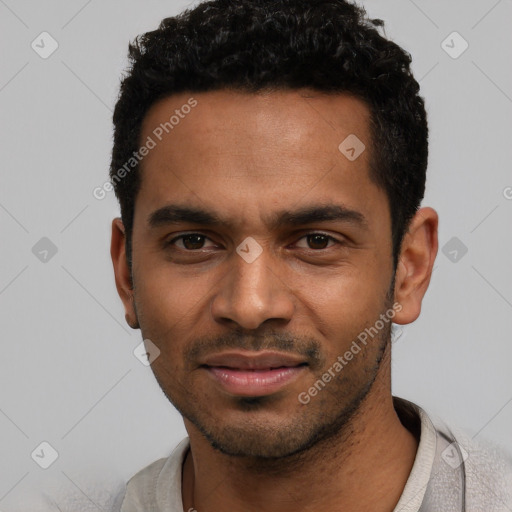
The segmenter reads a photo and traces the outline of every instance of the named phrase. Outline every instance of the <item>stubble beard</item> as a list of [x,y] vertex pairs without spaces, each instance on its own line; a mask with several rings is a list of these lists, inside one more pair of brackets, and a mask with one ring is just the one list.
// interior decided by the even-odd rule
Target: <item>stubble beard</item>
[[[270,422],[266,425],[250,419],[246,423],[223,425],[220,419],[201,407],[201,397],[195,395],[193,391],[182,389],[182,394],[172,392],[165,383],[166,379],[155,371],[155,376],[164,394],[180,413],[185,418],[197,428],[213,448],[228,456],[245,459],[248,468],[252,467],[256,471],[263,471],[268,474],[292,471],[302,465],[309,458],[315,457],[333,445],[335,439],[342,440],[349,446],[354,421],[372,390],[383,364],[390,356],[391,321],[368,344],[374,348],[378,344],[377,350],[367,353],[364,349],[354,357],[366,358],[354,374],[355,379],[334,379],[308,404],[303,407],[304,413],[289,420],[284,420],[280,425]],[[236,410],[250,413],[269,406],[274,397],[237,397],[235,404]],[[391,296],[388,292],[385,305],[388,311],[392,303]],[[325,372],[325,368],[315,375],[315,382]],[[176,381],[170,373],[167,377]],[[389,292],[393,290],[394,279]],[[340,373],[346,372],[346,367]],[[350,362],[347,368],[354,363]]]
[[[303,413],[291,419],[285,419],[281,424],[257,422],[249,418],[246,424],[241,423],[226,425],[220,420],[194,404],[194,397],[189,397],[182,401],[171,396],[161,384],[162,390],[180,413],[197,428],[213,448],[228,456],[246,459],[246,464],[256,470],[279,473],[283,467],[288,471],[303,464],[309,457],[329,449],[335,441],[350,444],[350,438],[354,431],[353,424],[365,401],[371,392],[389,348],[391,326],[390,324],[369,343],[379,344],[371,360],[357,370],[361,380],[356,382],[332,380],[310,403],[302,407]],[[271,405],[272,397],[237,397],[234,407],[239,411],[245,411],[248,415]],[[355,356],[364,356],[362,352]]]

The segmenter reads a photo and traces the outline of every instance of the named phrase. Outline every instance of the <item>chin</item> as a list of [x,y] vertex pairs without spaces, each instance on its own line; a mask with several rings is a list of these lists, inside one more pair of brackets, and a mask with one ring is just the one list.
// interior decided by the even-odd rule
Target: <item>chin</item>
[[331,418],[319,417],[310,417],[286,415],[269,417],[258,416],[237,421],[228,417],[223,417],[224,425],[220,422],[202,421],[197,418],[188,418],[202,434],[213,448],[228,456],[237,457],[243,457],[254,460],[258,459],[260,463],[280,460],[287,459],[290,464],[294,458],[298,460],[312,448],[324,442],[328,443],[332,438],[341,434],[349,419],[348,415],[338,414]]
[[211,431],[203,431],[203,434],[210,443],[212,447],[226,455],[237,457],[242,457],[273,460],[286,458],[295,455],[304,451],[311,446],[311,439],[295,429],[291,431],[288,428],[279,430],[275,429],[270,432],[266,429],[256,428],[230,427],[223,430]]

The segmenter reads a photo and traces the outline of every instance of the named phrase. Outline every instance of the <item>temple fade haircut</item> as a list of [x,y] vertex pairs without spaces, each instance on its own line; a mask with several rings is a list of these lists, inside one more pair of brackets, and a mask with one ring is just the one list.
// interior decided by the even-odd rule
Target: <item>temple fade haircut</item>
[[125,227],[127,260],[131,269],[131,243],[135,201],[141,180],[139,162],[121,180],[118,173],[141,147],[141,126],[148,109],[159,100],[179,92],[203,92],[223,89],[251,93],[308,88],[325,94],[348,93],[364,101],[370,110],[370,127],[371,144],[367,144],[370,163],[370,179],[387,194],[391,216],[393,263],[396,269],[403,237],[424,196],[428,152],[428,130],[424,101],[419,95],[419,85],[410,71],[411,55],[379,33],[384,24],[381,19],[369,19],[364,9],[345,0],[210,0],[163,20],[157,29],[138,36],[129,46],[129,67],[122,79],[119,96],[113,116],[114,134],[110,178],[120,204],[122,221]]

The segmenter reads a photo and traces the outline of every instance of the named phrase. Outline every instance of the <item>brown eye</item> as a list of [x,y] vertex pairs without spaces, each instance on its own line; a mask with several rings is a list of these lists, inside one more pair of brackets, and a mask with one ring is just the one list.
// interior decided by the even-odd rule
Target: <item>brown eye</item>
[[201,249],[204,244],[204,239],[206,238],[202,235],[196,234],[192,234],[190,235],[186,235],[182,237],[184,247],[189,250]]
[[298,241],[297,246],[303,249],[318,250],[328,249],[329,248],[336,244],[340,245],[339,241],[333,237],[327,234],[319,232],[313,232],[305,235]]
[[331,237],[323,234],[311,234],[306,236],[309,248],[314,249],[326,249]]
[[208,237],[202,234],[198,233],[191,233],[178,236],[166,243],[167,246],[176,246],[180,249],[188,251],[193,251],[198,250],[205,249],[205,243]]

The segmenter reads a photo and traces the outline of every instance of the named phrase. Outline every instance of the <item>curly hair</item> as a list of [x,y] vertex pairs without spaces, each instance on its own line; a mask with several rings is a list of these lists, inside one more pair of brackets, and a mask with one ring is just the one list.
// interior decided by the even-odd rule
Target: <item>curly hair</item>
[[131,266],[131,242],[135,200],[140,184],[140,171],[137,166],[121,180],[114,180],[116,173],[140,147],[141,124],[149,108],[160,99],[181,92],[200,92],[229,89],[253,93],[263,90],[292,90],[307,88],[326,93],[348,93],[364,101],[369,108],[371,145],[369,171],[370,179],[386,193],[390,209],[394,269],[396,267],[403,237],[424,196],[428,150],[428,130],[424,101],[419,95],[419,85],[410,71],[411,56],[399,46],[380,34],[378,28],[384,25],[381,19],[369,19],[364,9],[345,0],[208,0],[174,17],[165,18],[157,29],[138,36],[129,46],[129,67],[123,77],[113,117],[114,138],[110,172],[110,179],[120,204],[122,220],[125,228],[128,261]]

